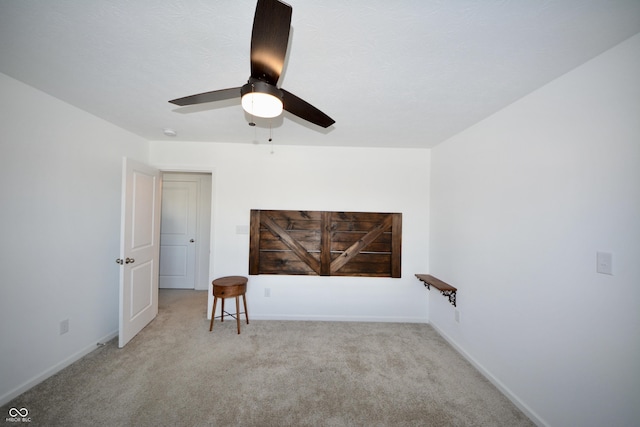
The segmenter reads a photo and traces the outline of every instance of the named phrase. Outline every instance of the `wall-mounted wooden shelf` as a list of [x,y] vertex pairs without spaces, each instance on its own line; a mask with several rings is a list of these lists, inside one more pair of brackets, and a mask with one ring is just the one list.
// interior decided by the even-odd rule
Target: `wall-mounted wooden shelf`
[[425,274],[416,274],[415,276],[424,283],[428,290],[432,286],[440,291],[442,295],[447,296],[451,304],[455,307],[456,305],[456,296],[457,288],[454,287],[431,275]]

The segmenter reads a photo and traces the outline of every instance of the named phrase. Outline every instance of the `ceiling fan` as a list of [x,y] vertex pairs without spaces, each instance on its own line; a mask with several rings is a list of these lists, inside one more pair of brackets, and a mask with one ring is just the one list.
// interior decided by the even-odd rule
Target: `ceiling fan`
[[331,126],[335,121],[317,108],[289,92],[276,86],[280,77],[283,67],[288,44],[292,11],[292,6],[277,0],[258,0],[255,13],[252,32],[250,61],[251,65],[251,74],[246,84],[240,87],[231,88],[202,93],[172,100],[168,102],[181,106],[185,106],[224,100],[241,97],[243,109],[253,116],[268,118],[276,117],[281,114],[283,109],[301,118],[324,128]]

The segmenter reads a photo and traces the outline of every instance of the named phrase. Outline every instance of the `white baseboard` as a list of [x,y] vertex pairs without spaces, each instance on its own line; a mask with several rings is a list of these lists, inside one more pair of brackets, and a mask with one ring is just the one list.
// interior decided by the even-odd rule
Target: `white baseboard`
[[0,397],[0,407],[6,404],[23,393],[57,373],[96,349],[98,343],[104,343],[112,339],[118,335],[118,331],[114,331],[99,339],[94,343],[89,345],[34,377],[17,387],[1,396]]
[[550,426],[543,419],[506,386],[501,381],[496,378],[481,364],[465,351],[450,337],[435,325],[431,321],[429,323],[436,331],[442,337],[462,356],[470,363],[486,378],[503,393],[503,394],[538,426],[545,427]]
[[396,323],[428,323],[427,318],[417,317],[393,317],[371,316],[350,316],[338,315],[334,316],[322,315],[309,315],[305,314],[303,315],[250,315],[250,319],[261,320],[310,321],[325,321],[348,322],[373,322]]

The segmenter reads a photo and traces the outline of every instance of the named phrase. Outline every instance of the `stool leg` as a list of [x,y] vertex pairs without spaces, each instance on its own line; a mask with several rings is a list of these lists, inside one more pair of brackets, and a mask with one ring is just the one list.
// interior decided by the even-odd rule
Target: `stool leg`
[[245,311],[246,323],[249,324],[248,313],[246,299],[246,294],[242,294],[244,306]]
[[215,314],[217,299],[217,297],[214,296],[214,299],[212,312],[210,326],[210,330],[211,332],[213,327]]
[[237,320],[238,334],[240,334],[240,322],[239,303],[239,296],[236,296],[236,316]]
[[223,322],[224,318],[224,310],[225,298],[221,298],[221,322]]

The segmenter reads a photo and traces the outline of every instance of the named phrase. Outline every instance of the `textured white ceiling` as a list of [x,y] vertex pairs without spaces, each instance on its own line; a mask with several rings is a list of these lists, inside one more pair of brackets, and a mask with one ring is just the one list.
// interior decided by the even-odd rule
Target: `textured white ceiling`
[[288,114],[251,128],[238,100],[187,107],[172,106],[167,100],[202,92],[243,85],[249,76],[249,50],[255,0],[0,0],[0,71],[149,140],[171,139],[161,133],[166,126],[178,132],[177,140],[253,143],[268,140],[272,125],[274,144],[391,147],[432,147],[640,31],[640,0],[324,0],[290,0],[293,10],[291,35],[286,65],[279,84],[336,119],[336,124],[325,130]]

